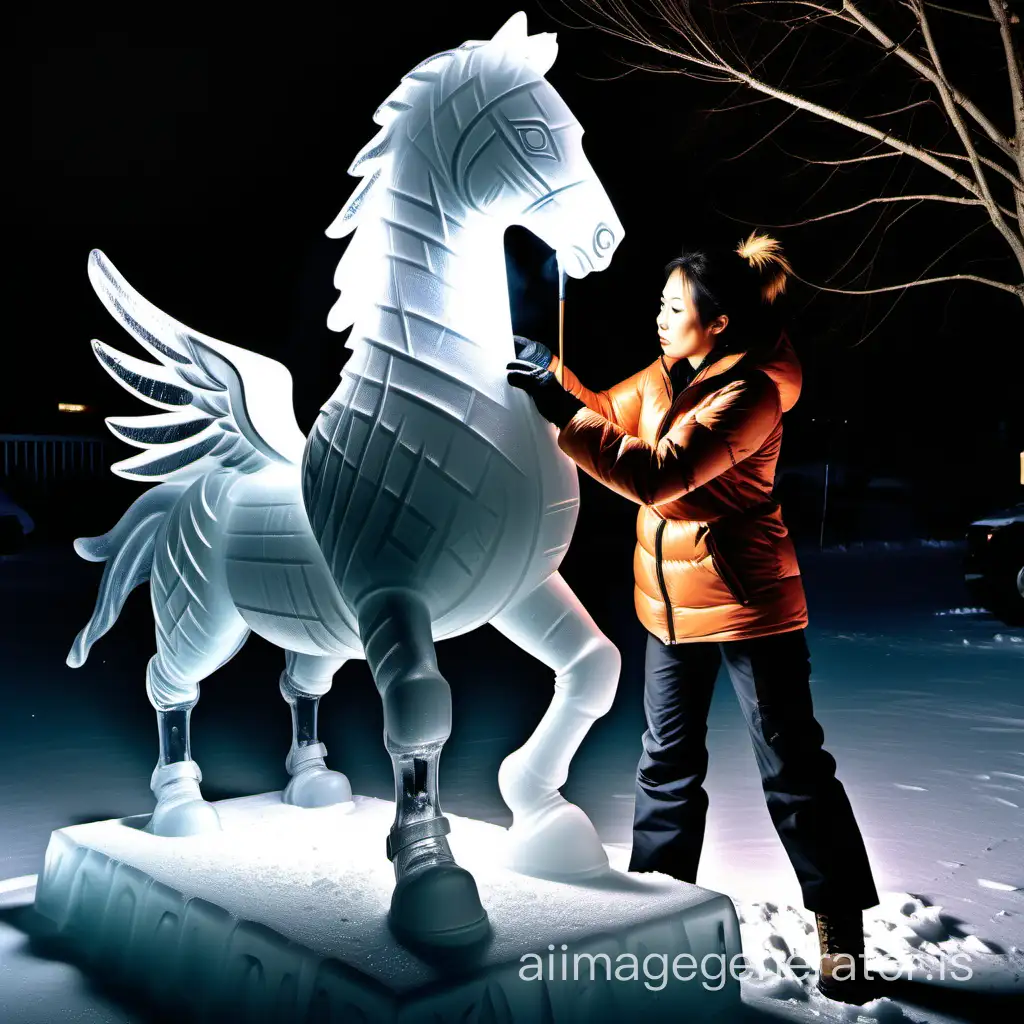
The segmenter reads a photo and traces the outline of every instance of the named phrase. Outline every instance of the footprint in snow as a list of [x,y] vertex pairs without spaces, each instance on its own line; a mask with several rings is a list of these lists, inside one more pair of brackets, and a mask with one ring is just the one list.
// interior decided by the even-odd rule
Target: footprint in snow
[[996,803],[1015,809],[1019,809],[1019,804],[1006,799],[988,794],[982,794],[980,799]]
[[860,1024],[878,1022],[882,1024],[895,1024],[900,1021],[915,1020],[906,1016],[900,1006],[887,998],[883,997],[867,1003],[861,1006],[849,1004],[832,1004],[842,1006],[842,1015],[841,1020],[853,1022]]
[[772,973],[761,979],[755,979],[747,982],[745,992],[749,995],[751,988],[757,996],[784,1002],[791,999],[801,1002],[807,1002],[808,994],[805,988],[794,978]]
[[979,878],[977,881],[979,886],[993,890],[1011,892],[1020,891],[1020,887],[1009,883],[989,879]]
[[973,952],[985,954],[1005,955],[1006,951],[1003,947],[989,940],[984,940],[973,934],[969,934],[963,942],[962,945]]

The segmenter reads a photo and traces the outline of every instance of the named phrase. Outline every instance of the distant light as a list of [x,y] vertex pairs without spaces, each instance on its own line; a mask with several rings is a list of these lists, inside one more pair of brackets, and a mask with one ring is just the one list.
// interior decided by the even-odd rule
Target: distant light
[[58,402],[58,411],[62,412],[77,413],[88,411],[88,406],[76,403],[70,403]]

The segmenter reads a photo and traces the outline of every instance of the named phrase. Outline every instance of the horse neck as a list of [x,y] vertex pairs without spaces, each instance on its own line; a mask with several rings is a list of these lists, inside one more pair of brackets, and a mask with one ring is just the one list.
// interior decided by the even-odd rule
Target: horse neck
[[355,350],[350,369],[356,372],[368,355],[368,346],[389,349],[400,359],[434,367],[504,404],[505,365],[514,355],[501,225],[465,206],[428,171],[424,160],[396,160],[392,181],[375,186],[386,191],[358,231],[370,234],[351,243],[360,245],[360,287],[365,298],[356,317],[348,346]]

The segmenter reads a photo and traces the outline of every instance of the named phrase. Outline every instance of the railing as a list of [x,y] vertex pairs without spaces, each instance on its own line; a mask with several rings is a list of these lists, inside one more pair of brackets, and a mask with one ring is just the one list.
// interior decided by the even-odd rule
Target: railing
[[34,484],[43,485],[65,479],[102,476],[107,475],[110,462],[104,439],[92,437],[18,434],[0,434],[2,449],[0,472],[3,478],[30,481]]

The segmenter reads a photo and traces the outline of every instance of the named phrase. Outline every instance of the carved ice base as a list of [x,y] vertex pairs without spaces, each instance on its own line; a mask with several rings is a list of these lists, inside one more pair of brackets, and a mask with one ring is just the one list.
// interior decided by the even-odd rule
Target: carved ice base
[[[383,847],[394,814],[391,802],[356,796],[349,814],[334,808],[303,809],[283,804],[278,793],[217,802],[224,832],[185,838],[159,838],[142,831],[148,815],[69,827],[52,833],[35,909],[55,922],[72,958],[96,976],[135,988],[162,1011],[191,1021],[332,1022],[544,1022],[696,1019],[730,1021],[741,1012],[739,984],[712,959],[702,977],[699,966],[706,953],[732,957],[741,951],[736,913],[728,897],[656,874],[624,874],[628,851],[607,847],[613,871],[583,885],[572,885],[517,875],[499,866],[504,828],[451,814],[450,844],[458,862],[474,873],[491,925],[491,939],[475,957],[462,956],[453,963],[430,963],[397,944],[386,924],[394,876]],[[672,958],[689,952],[699,967],[694,978],[683,981],[672,975]],[[573,980],[574,953],[608,954],[612,979],[599,956],[594,962],[598,980],[591,980],[588,958],[577,960],[579,980]],[[520,977],[523,954],[540,954],[542,980]],[[684,979],[691,961],[676,961]]]

